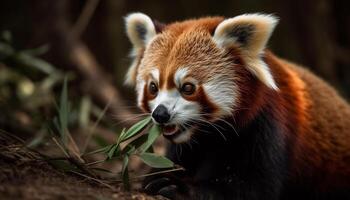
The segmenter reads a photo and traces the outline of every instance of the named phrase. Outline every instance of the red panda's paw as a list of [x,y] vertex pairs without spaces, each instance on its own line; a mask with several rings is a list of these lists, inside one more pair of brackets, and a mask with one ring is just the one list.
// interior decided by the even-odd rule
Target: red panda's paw
[[144,186],[144,192],[151,195],[160,195],[169,199],[174,200],[187,199],[186,196],[186,190],[184,184],[179,182],[178,180],[173,180],[167,177],[159,177],[161,178],[154,179],[152,180]]

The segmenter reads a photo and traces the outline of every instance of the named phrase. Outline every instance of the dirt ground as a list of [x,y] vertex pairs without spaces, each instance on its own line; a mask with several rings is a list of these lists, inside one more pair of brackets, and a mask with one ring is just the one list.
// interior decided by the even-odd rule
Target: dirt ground
[[0,134],[0,199],[5,199],[14,200],[19,199],[32,200],[36,199],[43,200],[50,199],[54,200],[58,199],[62,200],[69,199],[74,199],[78,200],[82,199],[86,200],[93,199],[101,200],[118,199],[118,200],[131,199],[141,200],[166,199],[161,197],[151,197],[136,191],[126,192],[122,191],[120,187],[116,185],[113,189],[109,188],[77,175],[65,173],[57,170],[41,158],[40,154],[27,149],[12,137],[8,135]]

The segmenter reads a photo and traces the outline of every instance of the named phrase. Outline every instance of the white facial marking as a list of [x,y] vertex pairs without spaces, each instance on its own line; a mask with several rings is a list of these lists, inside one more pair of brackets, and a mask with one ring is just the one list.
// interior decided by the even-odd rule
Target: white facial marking
[[179,98],[181,98],[180,94],[174,89],[170,90],[159,90],[157,97],[151,101],[149,101],[149,105],[152,111],[159,105],[161,104],[165,106],[169,110],[167,111],[172,112],[174,106]]
[[181,134],[175,138],[174,139],[173,141],[176,143],[182,143],[186,142],[190,140],[193,133],[191,130],[187,130],[185,131]]
[[234,107],[236,103],[235,101],[237,98],[236,89],[236,85],[232,84],[234,83],[233,78],[227,77],[228,76],[216,75],[218,76],[213,76],[211,80],[203,85],[204,90],[212,102],[213,102],[219,107],[220,111],[221,112],[217,114],[224,115],[231,115]]
[[[160,89],[156,97],[152,100],[148,102],[148,104],[152,112],[161,104],[165,106],[168,110],[168,111],[171,116],[170,120],[167,124],[173,124],[177,125],[179,129],[183,131],[177,137],[173,138],[173,142],[177,143],[181,143],[185,142],[189,140],[193,134],[189,127],[183,128],[192,120],[197,119],[200,113],[200,106],[197,102],[193,101],[189,101],[184,98],[180,93],[179,88],[183,82],[183,80],[187,74],[187,68],[181,68],[175,73],[173,81],[177,84],[177,88],[173,88],[169,90],[167,89]],[[152,76],[159,76],[159,72],[155,70],[151,71]]]
[[186,77],[188,71],[187,68],[182,68],[178,69],[175,73],[174,77],[174,81],[177,87],[180,87],[181,84],[183,79]]
[[142,105],[142,102],[144,94],[144,88],[146,85],[146,81],[143,80],[138,78],[137,81],[136,87],[137,97],[137,102],[139,107],[143,106]]
[[159,81],[159,75],[160,77],[159,70],[157,69],[153,69],[152,71],[151,69],[151,73],[150,71],[151,75],[158,85]]
[[[171,117],[167,124],[173,124],[178,125],[181,130],[187,123],[194,119],[197,119],[200,112],[200,107],[197,102],[188,101],[181,96],[180,92],[176,88],[171,90],[160,90],[157,97],[151,101],[149,101],[149,106],[153,112],[157,107],[157,106],[161,104],[165,106],[168,110]],[[172,142],[178,143],[182,143],[190,140],[192,134],[192,130],[185,130],[174,138]]]
[[[148,84],[142,77],[141,74],[138,74],[137,79],[136,90],[137,94],[137,98],[138,106],[141,107],[142,105],[142,101],[144,97],[144,87],[148,87],[149,82]],[[159,79],[159,70],[155,68],[156,69],[151,70],[151,72],[150,73],[153,79],[149,80],[151,81],[155,81],[158,85]]]

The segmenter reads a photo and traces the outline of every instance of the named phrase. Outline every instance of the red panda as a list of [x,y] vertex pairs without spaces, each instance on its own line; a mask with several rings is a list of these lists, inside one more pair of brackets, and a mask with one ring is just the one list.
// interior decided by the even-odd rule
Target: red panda
[[144,185],[145,191],[151,194],[160,194],[172,199],[262,199],[266,200],[289,199],[350,199],[350,106],[334,89],[306,69],[277,57],[265,47],[278,21],[275,16],[260,14],[248,14],[226,19],[222,17],[208,17],[161,25],[142,13],[132,13],[125,18],[127,34],[133,46],[133,62],[127,74],[126,82],[136,88],[138,106],[151,115],[154,122],[162,127],[163,135],[171,142],[166,155],[176,163],[184,167],[185,171],[146,179]]

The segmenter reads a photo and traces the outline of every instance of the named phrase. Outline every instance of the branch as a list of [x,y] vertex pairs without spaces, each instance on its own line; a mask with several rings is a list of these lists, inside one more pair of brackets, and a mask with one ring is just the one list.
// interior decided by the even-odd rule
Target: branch
[[[33,6],[33,17],[36,21],[38,27],[49,27],[46,29],[37,28],[37,39],[42,40],[45,42],[49,41],[51,49],[52,62],[57,66],[63,66],[76,72],[82,80],[81,83],[88,83],[88,85],[81,84],[84,89],[83,92],[87,92],[89,94],[103,106],[107,105],[110,101],[109,113],[111,113],[117,120],[122,121],[126,118],[131,118],[133,113],[126,107],[118,90],[114,87],[112,82],[107,79],[107,74],[101,69],[104,69],[99,63],[83,41],[75,35],[72,35],[72,28],[68,15],[67,7],[70,5],[71,1],[63,0],[50,2],[42,1],[34,1]],[[134,121],[130,121],[124,122],[124,125],[131,125]],[[81,16],[86,20],[88,14],[82,14]],[[88,8],[89,12],[92,16],[91,12],[92,8]],[[92,4],[86,5],[93,7]],[[78,26],[84,27],[82,24]]]
[[79,38],[82,33],[83,33],[87,26],[97,7],[99,2],[99,0],[89,0],[85,5],[82,12],[79,17],[77,21],[73,27],[71,31],[71,34],[77,38]]

